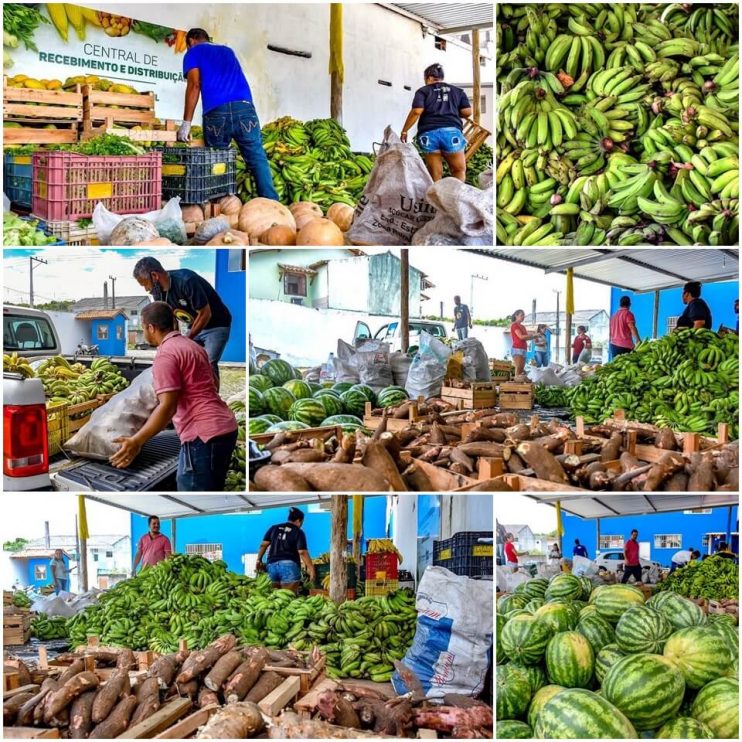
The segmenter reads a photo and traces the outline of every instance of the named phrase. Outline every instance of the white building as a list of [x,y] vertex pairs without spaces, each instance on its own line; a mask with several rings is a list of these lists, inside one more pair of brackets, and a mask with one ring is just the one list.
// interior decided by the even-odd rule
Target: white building
[[512,533],[515,538],[515,546],[518,551],[530,551],[538,548],[539,543],[528,525],[520,524],[503,524],[506,533]]

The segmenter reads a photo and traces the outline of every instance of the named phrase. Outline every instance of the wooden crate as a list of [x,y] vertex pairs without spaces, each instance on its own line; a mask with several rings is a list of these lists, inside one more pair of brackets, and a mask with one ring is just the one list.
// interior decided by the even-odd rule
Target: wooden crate
[[[116,738],[123,739],[143,739],[157,737],[173,729],[173,724],[186,715],[193,707],[192,701],[187,698],[174,698],[141,722],[128,729]],[[186,738],[185,729],[181,728],[175,736],[167,736],[166,738]],[[209,717],[209,713],[201,717],[201,724],[205,724]],[[188,735],[195,730],[198,725],[188,731]],[[218,708],[214,706],[201,710],[206,712],[208,708]]]
[[12,727],[3,727],[3,738],[8,739],[61,739],[60,730],[57,728],[22,727],[14,726]]
[[12,605],[13,593],[13,591],[3,590],[3,604],[4,606],[8,605]]
[[451,403],[458,409],[479,409],[495,407],[497,403],[497,386],[495,382],[464,382],[453,379],[447,379],[444,384],[441,391],[441,398],[445,401]]
[[[108,134],[125,137],[135,142],[156,143],[167,144],[176,142],[179,123],[173,120],[167,120],[160,122],[155,120],[151,125],[147,124],[146,128],[134,129],[120,125],[116,126],[109,126],[107,121],[99,126],[90,126],[84,130],[81,138],[85,140],[103,134]],[[204,139],[192,139],[187,145],[193,147],[205,147]]]
[[[494,478],[509,485],[513,490],[521,492],[551,492],[564,493],[577,492],[584,493],[589,491],[582,488],[556,483],[532,477],[524,476],[520,474],[512,474],[508,473]],[[455,490],[463,492],[470,490],[476,482]]]
[[3,645],[21,645],[27,643],[30,638],[30,630],[31,618],[30,613],[3,612]]
[[[215,704],[198,710],[183,718],[154,736],[155,739],[187,739],[201,727],[205,725],[216,711],[221,707]],[[126,738],[130,736],[127,731],[121,738]]]
[[473,121],[473,119],[465,119],[464,122],[463,132],[467,145],[465,152],[465,160],[468,161],[485,142],[491,136],[491,132]]
[[[392,432],[396,432],[404,429],[420,421],[418,410],[418,405],[425,401],[421,398],[411,404],[408,417],[399,419],[390,417],[387,418],[387,431]],[[371,402],[366,402],[365,407],[365,413],[363,419],[364,426],[372,430],[376,430],[382,423],[383,415],[373,415],[373,406]]]
[[533,388],[532,384],[508,382],[499,384],[499,407],[502,409],[532,409],[534,398]]
[[[297,677],[299,680],[299,691],[300,695],[306,694],[310,689],[316,679],[324,670],[326,662],[325,654],[321,654],[319,658],[315,664],[307,668],[297,668],[273,666],[268,664],[264,667],[264,671],[272,671],[287,677]],[[303,655],[309,656],[310,652],[304,652]],[[353,594],[355,597],[355,589],[352,589]]]
[[155,120],[155,93],[136,94],[114,93],[94,90],[91,85],[82,85],[82,114],[83,136],[87,138],[95,127],[102,124],[107,128],[113,128],[115,124],[145,125],[149,128],[153,127]]
[[495,359],[490,359],[490,368],[492,380],[497,382],[508,381],[512,378],[514,371],[514,367],[512,363],[508,361],[502,361]]

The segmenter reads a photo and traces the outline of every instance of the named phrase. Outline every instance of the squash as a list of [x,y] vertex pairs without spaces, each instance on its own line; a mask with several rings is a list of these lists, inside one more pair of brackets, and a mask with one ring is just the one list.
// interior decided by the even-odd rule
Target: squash
[[146,241],[158,239],[160,236],[156,227],[153,223],[137,216],[130,216],[121,220],[111,233],[110,241],[110,245],[115,246],[131,246]]
[[315,218],[307,223],[297,234],[296,244],[299,246],[343,246],[345,243],[344,235],[338,226],[330,220],[325,218]]
[[239,213],[242,207],[242,202],[238,197],[234,195],[225,196],[219,200],[218,204],[220,211],[220,213],[228,216]]
[[354,208],[344,203],[335,203],[328,209],[327,218],[334,222],[343,232],[347,232],[352,224],[354,216]]
[[249,236],[243,232],[236,230],[229,229],[218,234],[205,244],[208,246],[249,246],[250,243]]
[[238,226],[241,231],[247,233],[250,238],[258,238],[268,229],[274,225],[284,225],[296,230],[296,223],[290,210],[277,201],[261,197],[250,200],[242,207],[239,217]]
[[204,220],[197,228],[194,237],[194,242],[199,245],[204,245],[219,234],[229,229],[230,225],[227,217],[222,216]]
[[322,217],[324,214],[321,207],[316,203],[309,201],[299,201],[289,205],[289,209],[296,218],[297,213],[305,210],[309,210],[316,214],[316,216]]
[[260,236],[260,240],[261,244],[273,246],[292,246],[296,244],[296,232],[288,226],[282,225],[273,225]]
[[202,207],[198,205],[187,205],[185,206],[181,206],[182,218],[185,223],[194,223],[199,224],[204,221],[205,217]]
[[307,210],[299,212],[295,217],[297,231],[301,230],[305,225],[314,220],[322,218],[323,217],[318,217],[315,213]]
[[170,246],[175,245],[169,239],[162,237],[154,239],[139,242],[134,246]]

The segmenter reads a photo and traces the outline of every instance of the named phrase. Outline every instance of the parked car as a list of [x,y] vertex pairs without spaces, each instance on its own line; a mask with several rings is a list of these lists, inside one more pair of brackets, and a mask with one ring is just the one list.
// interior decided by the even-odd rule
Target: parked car
[[[353,339],[353,345],[358,348],[362,343],[371,339],[383,341],[389,343],[391,352],[409,350],[401,347],[401,321],[396,319],[383,325],[373,335],[368,324],[362,321],[357,321]],[[420,331],[425,331],[440,340],[445,340],[448,336],[445,324],[441,321],[421,320],[409,320],[409,347],[419,345]]]
[[[604,569],[615,574],[623,574],[625,557],[622,549],[609,549],[603,551],[595,557],[595,562],[599,569]],[[640,557],[640,562],[643,572],[655,571],[661,572],[662,566],[659,562],[645,559]]]

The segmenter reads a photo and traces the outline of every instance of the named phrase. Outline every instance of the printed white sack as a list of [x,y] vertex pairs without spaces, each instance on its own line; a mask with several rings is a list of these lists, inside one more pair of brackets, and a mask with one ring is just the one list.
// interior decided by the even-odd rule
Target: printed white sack
[[[428,567],[422,577],[416,598],[416,607],[418,614],[415,637],[402,662],[420,679],[427,698],[439,698],[452,693],[475,697],[482,691],[490,661],[488,656],[492,647],[493,621],[493,582],[488,580],[474,580],[464,576],[458,576],[443,567]],[[391,679],[395,690],[400,695],[410,691],[396,671]]]
[[593,561],[587,558],[578,555],[572,556],[572,574],[579,576],[591,576],[598,573],[598,565]]
[[488,356],[481,342],[475,338],[466,338],[455,343],[453,347],[454,352],[458,351],[462,351],[464,355],[463,374],[464,381],[475,382],[491,381],[491,374]]
[[449,347],[425,331],[420,331],[419,348],[414,357],[408,373],[405,388],[410,398],[414,400],[421,396],[426,399],[440,395],[447,368],[448,360],[452,353]]
[[394,381],[390,360],[389,347],[388,343],[375,340],[370,340],[363,343],[356,352],[356,360],[359,374],[360,382],[370,387],[375,391],[379,391],[384,388],[393,385]]

